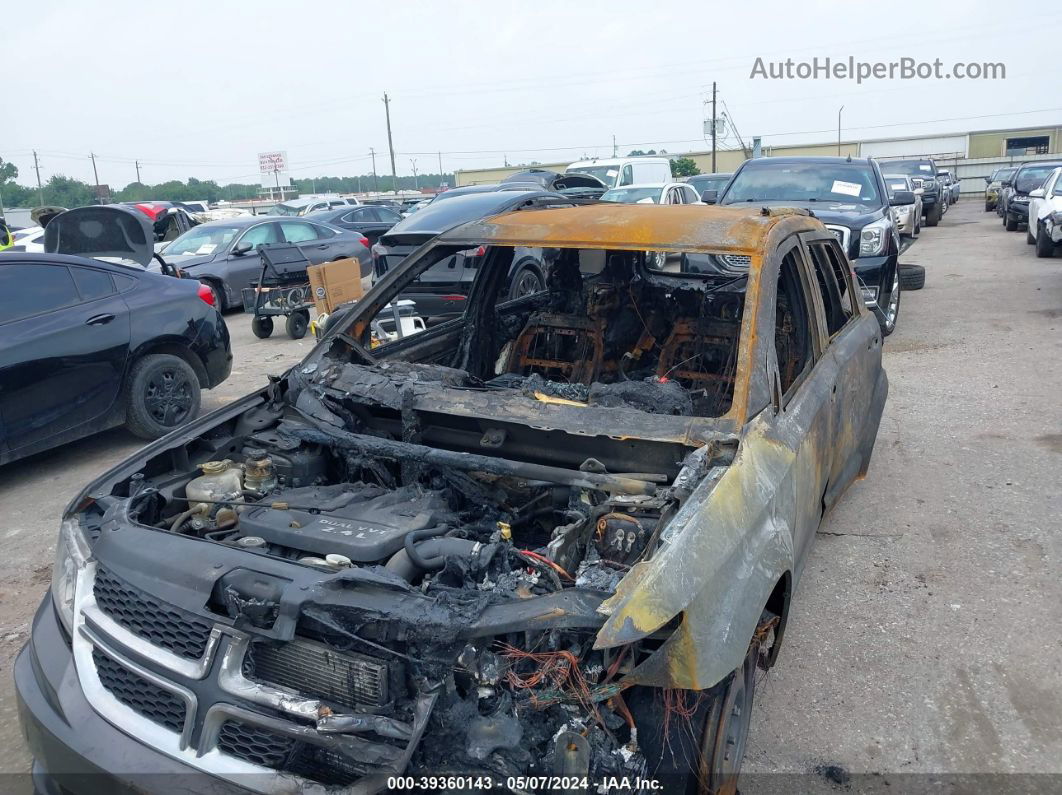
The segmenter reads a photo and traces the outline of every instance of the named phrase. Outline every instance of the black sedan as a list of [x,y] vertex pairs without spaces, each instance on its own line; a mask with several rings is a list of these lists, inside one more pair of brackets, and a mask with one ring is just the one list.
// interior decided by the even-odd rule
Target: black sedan
[[[228,377],[233,363],[228,330],[218,311],[209,302],[211,295],[196,282],[148,272],[143,268],[58,253],[0,253],[0,465],[121,424],[142,438],[157,438],[197,416],[202,388],[214,388]],[[72,211],[56,218],[46,229],[46,250],[76,251],[114,258],[130,258],[143,265],[151,260],[152,236],[149,220],[126,208],[93,208]],[[121,217],[125,226],[114,235],[107,231],[108,220]]]
[[197,279],[213,290],[217,306],[221,311],[242,306],[242,290],[260,278],[262,267],[261,258],[254,252],[259,244],[285,242],[298,245],[313,265],[342,258],[357,258],[361,264],[363,278],[371,274],[371,263],[368,240],[364,235],[302,218],[285,218],[265,216],[248,216],[205,223],[194,228],[174,240],[161,253],[166,262],[179,268],[187,275]]
[[376,242],[380,236],[402,220],[402,215],[390,207],[365,205],[354,207],[340,207],[311,213],[305,216],[306,220],[322,222],[338,228],[358,233],[367,238],[370,245]]
[[[563,194],[535,189],[533,185],[470,186],[481,190],[456,189],[464,192],[450,196],[450,192],[441,194],[423,209],[405,219],[386,233],[372,249],[374,280],[378,280],[420,246],[450,228],[471,221],[528,206],[571,206],[574,202]],[[441,260],[425,271],[401,295],[402,300],[414,300],[418,314],[433,321],[462,315],[483,253],[482,248],[471,248]],[[545,270],[539,249],[519,248],[511,263],[505,289],[508,298],[517,298],[540,291],[544,286]]]

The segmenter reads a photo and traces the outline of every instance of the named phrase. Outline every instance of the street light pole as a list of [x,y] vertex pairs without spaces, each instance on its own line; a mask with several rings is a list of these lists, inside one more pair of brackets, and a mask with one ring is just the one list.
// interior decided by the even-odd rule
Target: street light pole
[[839,157],[841,154],[841,115],[843,110],[845,106],[843,104],[838,111],[838,120],[837,149],[837,153]]
[[415,190],[419,190],[419,182],[417,170],[416,165],[416,159],[411,157],[410,161],[412,166],[413,175],[415,180]]

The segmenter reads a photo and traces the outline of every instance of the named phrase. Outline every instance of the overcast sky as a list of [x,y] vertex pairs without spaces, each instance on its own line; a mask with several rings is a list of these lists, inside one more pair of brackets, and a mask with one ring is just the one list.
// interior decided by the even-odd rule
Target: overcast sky
[[[1024,7],[970,0],[960,3],[763,2],[730,4],[690,2],[396,2],[153,2],[106,0],[99,2],[38,2],[6,17],[0,56],[6,100],[0,115],[0,156],[17,164],[22,185],[34,182],[30,149],[39,150],[43,180],[57,172],[92,182],[89,151],[96,152],[100,181],[118,187],[136,179],[133,161],[139,158],[144,183],[189,177],[255,183],[258,151],[286,149],[292,176],[349,175],[370,172],[369,148],[376,148],[379,173],[390,173],[382,95],[389,93],[398,173],[437,172],[441,150],[443,170],[532,161],[548,162],[611,155],[614,135],[621,155],[632,149],[705,150],[703,127],[712,80],[718,81],[720,102],[746,141],[759,134],[768,145],[834,140],[840,105],[845,139],[1062,123],[1062,99],[1057,88],[1062,9]],[[913,80],[909,81],[767,80],[749,78],[757,55],[769,61],[823,58],[892,61],[905,56],[945,62],[1003,61],[1006,80]]]

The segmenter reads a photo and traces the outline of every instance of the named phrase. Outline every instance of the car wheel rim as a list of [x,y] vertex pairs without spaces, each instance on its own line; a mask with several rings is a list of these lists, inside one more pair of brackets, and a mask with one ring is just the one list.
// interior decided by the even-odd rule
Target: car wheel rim
[[712,776],[716,793],[735,793],[750,725],[752,706],[752,690],[750,678],[755,675],[755,667],[749,670],[746,663],[735,675],[727,691],[723,706],[718,730],[717,755]]
[[886,326],[890,331],[895,327],[898,310],[900,291],[900,284],[898,272],[894,275],[894,279],[885,314]]
[[187,419],[193,403],[193,387],[185,373],[175,368],[167,368],[152,375],[145,388],[144,402],[148,412],[155,421],[166,427],[173,427]]
[[524,297],[541,291],[540,281],[537,275],[530,271],[524,271],[518,278],[515,291],[515,298]]

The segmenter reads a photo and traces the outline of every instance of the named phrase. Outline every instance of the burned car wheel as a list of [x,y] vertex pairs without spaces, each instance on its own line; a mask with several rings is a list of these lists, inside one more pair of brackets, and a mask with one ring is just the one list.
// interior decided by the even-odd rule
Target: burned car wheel
[[127,426],[132,433],[145,439],[154,439],[162,436],[198,415],[201,400],[200,385],[195,372],[189,364],[177,356],[168,354],[153,354],[140,359],[133,367],[127,387]]
[[702,740],[697,792],[701,795],[715,795],[719,793],[735,793],[749,731],[754,696],[759,644],[754,642],[750,646],[743,664],[731,676],[714,699],[705,725]]
[[702,692],[637,688],[629,694],[628,701],[637,721],[639,742],[647,759],[649,776],[658,780],[665,791],[697,795],[712,795],[737,792],[737,785],[750,727],[758,664],[763,660],[763,644],[778,620],[767,612],[740,666],[713,688]]

